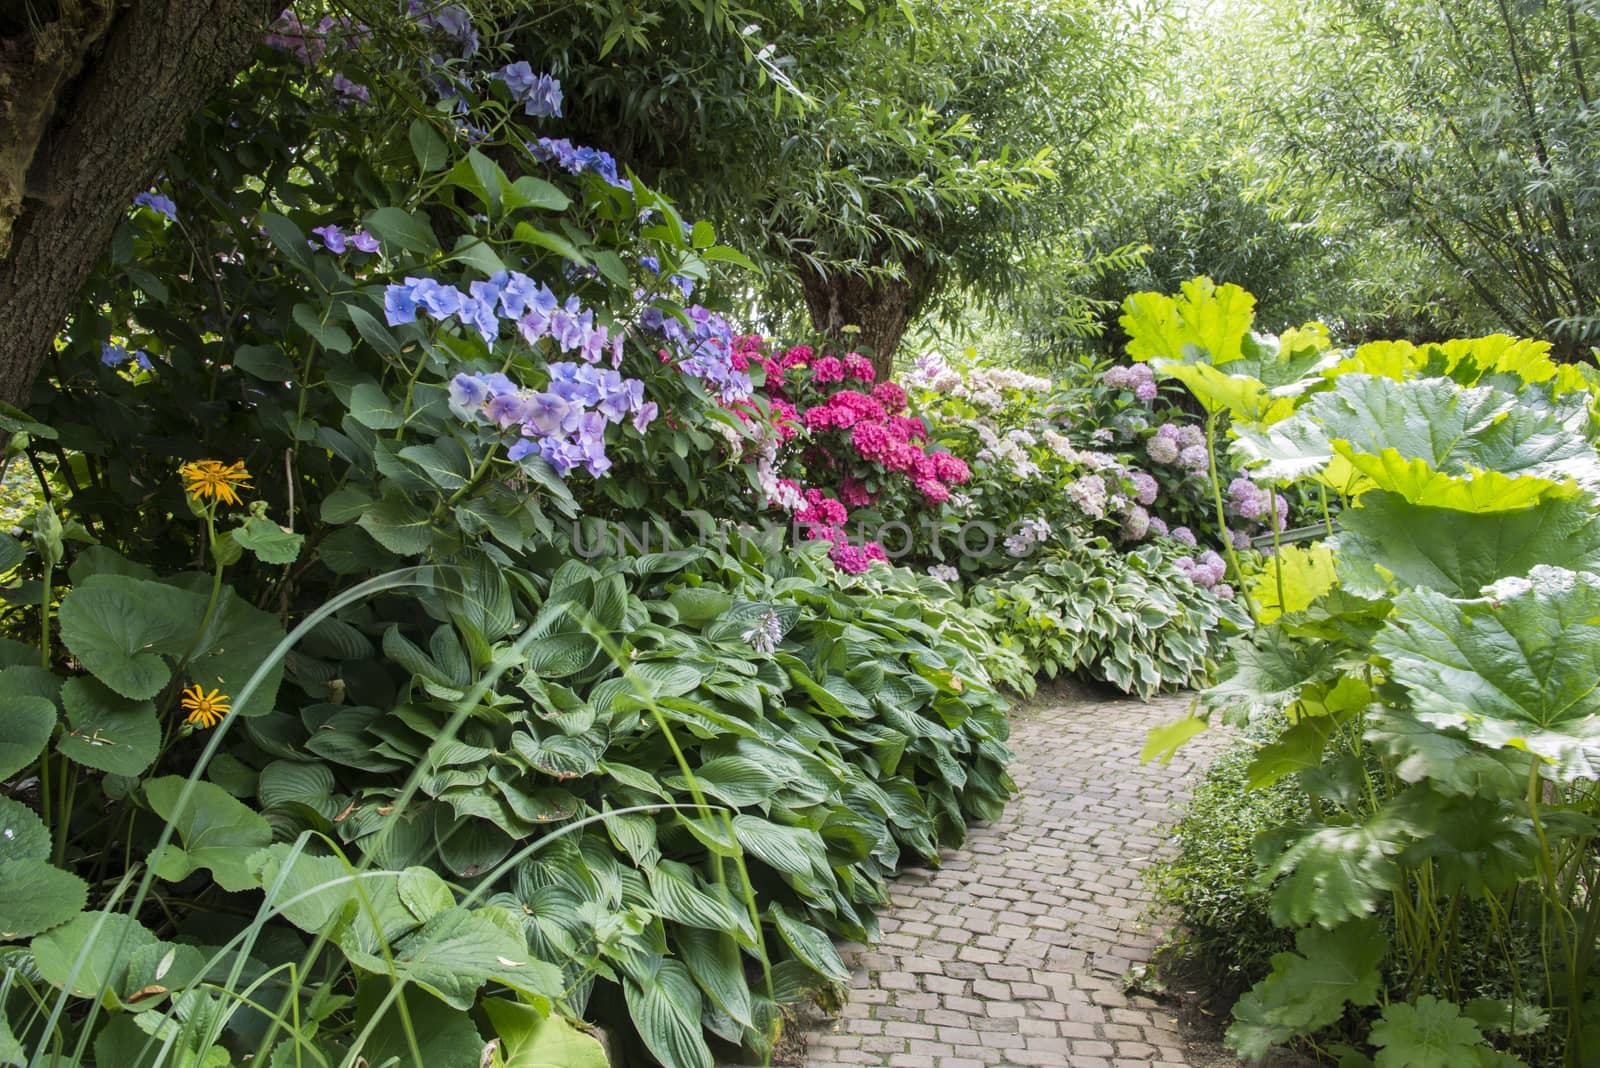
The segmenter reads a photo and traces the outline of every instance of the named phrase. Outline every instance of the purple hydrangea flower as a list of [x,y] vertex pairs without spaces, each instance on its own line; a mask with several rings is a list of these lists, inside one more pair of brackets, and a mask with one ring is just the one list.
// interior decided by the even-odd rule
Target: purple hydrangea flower
[[377,238],[367,231],[363,229],[357,231],[350,239],[350,244],[360,251],[366,253],[376,253],[382,248]]
[[638,433],[643,434],[648,426],[657,418],[659,410],[656,401],[646,401],[639,408],[633,421],[634,428]]
[[[345,254],[347,247],[347,238],[340,227],[332,224],[314,228],[311,232],[321,237],[324,246],[327,250],[339,255]],[[314,241],[311,246],[315,247]]]

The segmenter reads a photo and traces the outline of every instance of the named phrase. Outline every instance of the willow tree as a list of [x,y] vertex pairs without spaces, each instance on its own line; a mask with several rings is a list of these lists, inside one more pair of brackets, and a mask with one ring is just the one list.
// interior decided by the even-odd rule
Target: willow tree
[[1132,74],[1125,5],[1112,0],[1071,0],[1042,6],[1018,0],[828,0],[792,5],[783,0],[760,0],[739,13],[726,34],[687,0],[590,0],[590,23],[556,18],[557,0],[547,0],[549,11],[527,8],[528,46],[570,86],[568,116],[574,136],[605,145],[698,214],[719,220],[729,240],[758,255],[769,271],[764,309],[804,309],[815,328],[888,364],[908,324],[938,302],[1004,287],[1016,281],[1017,248],[1061,228],[1097,136],[1118,118]]

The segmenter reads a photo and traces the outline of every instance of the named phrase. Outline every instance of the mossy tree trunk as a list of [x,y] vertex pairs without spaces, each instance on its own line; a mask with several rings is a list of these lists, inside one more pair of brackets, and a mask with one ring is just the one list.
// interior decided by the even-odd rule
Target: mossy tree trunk
[[798,269],[804,297],[814,327],[841,350],[869,352],[879,382],[891,376],[896,351],[903,335],[934,289],[936,272],[921,260],[907,259],[900,277],[836,272],[822,275],[803,265]]

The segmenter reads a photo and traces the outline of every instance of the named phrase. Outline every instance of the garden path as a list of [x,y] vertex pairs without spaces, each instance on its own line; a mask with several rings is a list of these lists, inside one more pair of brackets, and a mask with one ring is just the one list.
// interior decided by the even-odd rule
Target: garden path
[[1225,739],[1212,733],[1190,742],[1166,767],[1137,761],[1147,728],[1181,716],[1193,696],[1168,696],[1146,704],[1131,699],[1059,694],[1019,711],[1013,722],[1014,775],[1020,790],[998,822],[974,828],[962,849],[945,853],[939,869],[909,869],[890,884],[892,904],[882,918],[882,942],[871,952],[852,947],[845,958],[853,973],[848,1003],[837,1018],[814,1023],[807,1035],[807,1068],[970,1068],[1042,1066],[1065,1068],[1194,1068],[1234,1063],[1213,1051],[1191,1047],[1172,1007],[1125,991],[1124,975],[1149,959],[1160,932],[1147,924],[1150,896],[1140,873],[1162,846],[1164,828]]

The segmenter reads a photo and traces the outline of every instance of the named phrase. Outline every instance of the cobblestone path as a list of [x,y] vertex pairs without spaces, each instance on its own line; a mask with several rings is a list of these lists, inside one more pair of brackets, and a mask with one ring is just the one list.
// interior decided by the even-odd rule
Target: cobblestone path
[[838,1018],[816,1023],[808,1034],[808,1068],[873,1065],[891,1068],[965,1068],[1047,1066],[1071,1068],[1186,1068],[1223,1062],[1191,1055],[1169,1007],[1124,992],[1123,976],[1148,958],[1160,932],[1145,924],[1149,897],[1140,877],[1188,790],[1222,741],[1212,734],[1192,741],[1167,767],[1137,763],[1147,727],[1179,717],[1191,699],[1180,695],[1145,704],[1132,700],[1062,699],[1019,712],[1013,724],[1014,775],[1020,790],[998,822],[974,829],[962,849],[946,852],[938,870],[910,869],[891,884],[892,905],[882,917],[882,942],[872,952],[853,948],[845,956],[854,973],[848,1003]]

